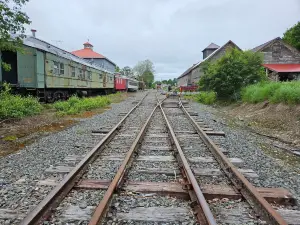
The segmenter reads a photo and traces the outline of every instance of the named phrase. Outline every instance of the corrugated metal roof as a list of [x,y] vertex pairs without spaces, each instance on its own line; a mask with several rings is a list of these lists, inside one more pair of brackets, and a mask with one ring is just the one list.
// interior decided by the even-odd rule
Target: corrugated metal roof
[[53,54],[73,61],[87,66],[95,69],[111,73],[100,66],[100,65],[89,62],[88,61],[84,59],[74,55],[69,52],[68,52],[53,45],[37,38],[32,36],[26,36],[23,40],[23,44],[26,46],[32,47],[43,51],[48,52]]
[[300,72],[300,64],[263,64],[264,67],[269,69],[270,70],[277,72]]

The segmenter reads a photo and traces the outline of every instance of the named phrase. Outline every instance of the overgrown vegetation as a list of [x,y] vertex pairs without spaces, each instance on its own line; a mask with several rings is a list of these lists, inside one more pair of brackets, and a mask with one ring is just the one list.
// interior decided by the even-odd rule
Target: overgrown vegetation
[[196,94],[188,95],[187,94],[183,97],[186,99],[191,99],[198,102],[208,105],[211,105],[215,103],[217,98],[216,97],[216,93],[211,91],[207,92],[203,91],[201,92]]
[[74,96],[65,101],[54,102],[53,107],[58,111],[58,115],[70,115],[77,114],[84,111],[88,111],[94,109],[104,107],[108,105],[113,101],[118,101],[122,95],[122,93],[111,94],[113,95],[104,96],[100,96],[88,98],[79,98],[75,96]]
[[287,43],[296,48],[299,50],[300,50],[300,22],[299,22],[285,32],[283,36],[283,40]]
[[26,97],[23,97],[18,95],[14,95],[10,93],[11,89],[8,84],[3,84],[3,89],[0,93],[0,119],[21,118],[28,116],[39,114],[42,110],[43,108],[36,98],[30,96]]
[[14,118],[19,119],[28,116],[36,115],[41,113],[45,109],[49,110],[53,108],[57,111],[58,115],[72,115],[80,113],[84,111],[89,111],[93,109],[104,107],[108,105],[112,102],[119,102],[126,98],[126,93],[118,93],[105,96],[101,96],[86,98],[79,98],[75,96],[66,101],[59,101],[52,104],[46,104],[43,106],[39,103],[38,99],[31,96],[26,97],[18,95],[12,95],[10,85],[5,83],[3,85],[3,89],[0,93],[0,119],[12,119]]
[[242,94],[242,99],[244,102],[253,103],[257,103],[265,101],[269,101],[272,103],[298,104],[300,104],[300,81],[295,81],[291,82],[262,82],[257,84],[251,85],[243,89]]
[[242,88],[247,86],[258,82],[265,79],[265,75],[261,66],[262,62],[262,57],[259,53],[255,53],[250,51],[241,51],[234,48],[227,51],[223,57],[212,63],[208,64],[204,71],[205,74],[200,78],[199,84],[200,90],[209,91],[215,92],[218,99],[235,100],[240,99],[240,92]]

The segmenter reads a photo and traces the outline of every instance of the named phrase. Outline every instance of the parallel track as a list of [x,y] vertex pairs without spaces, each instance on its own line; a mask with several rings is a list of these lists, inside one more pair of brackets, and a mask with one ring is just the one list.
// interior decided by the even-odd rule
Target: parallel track
[[97,156],[114,137],[121,128],[124,123],[129,116],[131,114],[140,106],[149,93],[146,93],[144,97],[121,119],[119,123],[114,126],[110,131],[77,165],[52,191],[48,194],[46,198],[42,201],[23,219],[21,223],[22,225],[37,224],[41,223],[44,219],[49,217],[53,211],[67,195],[77,183],[83,174],[88,168],[89,164],[93,162],[97,157]]
[[[190,165],[186,157],[176,133],[169,120],[168,116],[163,107],[163,101],[157,99],[157,103],[132,143],[130,147],[122,159],[122,163],[119,167],[114,177],[107,185],[105,194],[93,213],[88,225],[96,225],[104,222],[107,214],[110,210],[110,206],[115,194],[126,188],[128,176],[137,157],[147,133],[150,129],[149,127],[154,117],[155,113],[160,113],[163,119],[162,123],[167,129],[169,139],[171,143],[173,153],[179,166],[180,175],[183,179],[182,187],[186,190],[189,196],[189,200],[192,201],[191,207],[199,224],[204,224],[213,225],[217,224],[216,220],[205,197]],[[190,121],[201,139],[209,149],[228,178],[259,216],[269,224],[284,225],[288,224],[284,220],[260,194],[256,189],[233,165],[206,133],[190,115],[180,99],[177,104],[184,114]],[[48,196],[22,221],[21,225],[38,224],[51,214],[51,210],[55,209],[70,191],[78,182],[88,167],[88,165],[94,161],[98,154],[113,138],[124,123],[126,119],[142,102],[146,95],[138,104],[134,106],[118,124],[98,143],[65,178],[58,186],[54,188]],[[94,188],[101,189],[100,186],[96,184]]]

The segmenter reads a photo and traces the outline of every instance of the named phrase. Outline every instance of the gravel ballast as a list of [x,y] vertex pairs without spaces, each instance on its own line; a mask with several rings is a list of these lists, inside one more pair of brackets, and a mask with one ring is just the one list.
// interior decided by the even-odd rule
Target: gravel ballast
[[[300,197],[300,178],[299,167],[293,167],[284,162],[279,159],[274,158],[264,152],[262,146],[266,143],[270,143],[270,139],[256,134],[242,127],[229,125],[226,119],[220,115],[216,109],[210,106],[203,105],[195,102],[190,102],[190,110],[200,113],[199,114],[198,118],[202,120],[212,128],[217,131],[224,131],[226,136],[225,138],[217,137],[210,137],[219,143],[221,147],[229,151],[228,157],[236,157],[241,158],[244,162],[244,167],[255,171],[260,176],[257,178],[248,180],[256,187],[280,187],[285,188],[290,191],[299,203]],[[290,157],[298,157],[296,156],[290,155]],[[299,207],[293,207],[296,209]]]
[[[111,104],[112,109],[91,118],[81,119],[79,123],[65,130],[51,134],[38,140],[34,143],[25,147],[25,148],[17,153],[4,157],[0,159],[0,208],[15,210],[22,210],[22,213],[26,214],[35,206],[51,191],[53,187],[45,186],[36,186],[36,182],[42,179],[49,178],[59,178],[56,180],[61,180],[64,175],[59,173],[57,176],[45,172],[45,170],[52,166],[58,166],[62,164],[66,165],[64,158],[69,155],[84,155],[91,150],[94,145],[101,140],[104,136],[96,136],[92,135],[92,131],[97,130],[102,127],[107,127],[111,128],[120,121],[122,117],[119,113],[127,113],[145,94],[145,92],[138,92],[121,103],[115,104]],[[0,219],[0,224],[7,224],[7,220]],[[21,185],[22,193],[25,192],[24,197],[19,191],[18,185]],[[28,196],[39,196],[27,201]],[[19,201],[16,207],[16,199]]]

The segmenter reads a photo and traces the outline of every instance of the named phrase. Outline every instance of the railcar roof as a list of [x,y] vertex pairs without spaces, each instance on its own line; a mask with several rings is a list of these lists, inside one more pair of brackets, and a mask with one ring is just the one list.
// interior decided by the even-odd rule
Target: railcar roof
[[111,72],[106,70],[99,65],[92,63],[86,60],[74,55],[67,51],[59,48],[53,45],[35,37],[31,36],[26,36],[23,40],[23,44],[27,46],[31,47],[47,52],[51,53],[60,57],[65,58],[84,65],[92,68],[106,72],[111,74]]

